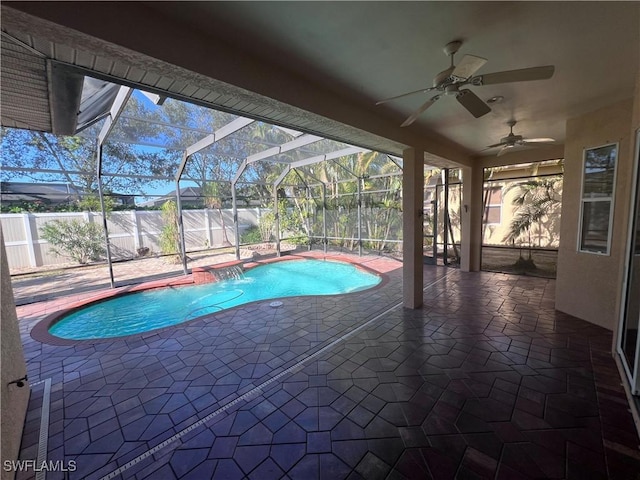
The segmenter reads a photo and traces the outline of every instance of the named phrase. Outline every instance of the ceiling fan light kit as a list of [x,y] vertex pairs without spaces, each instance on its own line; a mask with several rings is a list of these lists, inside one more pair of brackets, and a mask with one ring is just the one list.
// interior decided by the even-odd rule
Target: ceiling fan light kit
[[467,88],[460,89],[466,85],[476,87],[496,84],[540,80],[551,78],[555,70],[555,66],[545,66],[498,72],[483,75],[473,76],[487,61],[487,59],[472,55],[465,55],[457,65],[454,64],[454,56],[462,45],[462,41],[454,41],[447,44],[443,50],[451,59],[450,67],[435,76],[431,87],[426,88],[406,93],[378,101],[376,105],[383,104],[404,97],[420,93],[426,93],[436,90],[437,94],[425,102],[402,123],[402,127],[411,125],[426,110],[444,95],[449,96],[455,96],[456,100],[476,118],[483,116],[490,112],[491,108],[473,92]]

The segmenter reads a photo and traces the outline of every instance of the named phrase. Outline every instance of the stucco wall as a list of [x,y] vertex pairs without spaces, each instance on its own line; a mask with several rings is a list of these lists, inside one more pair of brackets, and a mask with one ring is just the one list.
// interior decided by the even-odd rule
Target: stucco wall
[[[1,353],[0,357],[1,423],[1,460],[16,460],[18,455],[29,395],[29,389],[28,384],[21,388],[7,383],[26,375],[26,368],[16,312],[10,277],[1,229],[0,230],[1,270],[0,274],[1,284],[1,305],[0,342]],[[14,473],[5,471],[2,467],[1,480],[14,478]]]
[[[556,290],[556,309],[612,330],[617,326],[618,302],[621,288],[622,266],[626,245],[632,175],[632,119],[634,99],[628,99],[567,121],[565,153],[564,193],[563,197],[561,235],[559,251]],[[612,142],[619,142],[611,251],[609,256],[577,252],[579,225],[583,149],[600,146]]]

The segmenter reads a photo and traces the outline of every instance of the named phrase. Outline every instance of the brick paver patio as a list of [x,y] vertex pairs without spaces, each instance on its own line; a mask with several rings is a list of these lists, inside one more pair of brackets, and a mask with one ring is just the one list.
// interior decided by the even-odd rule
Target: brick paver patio
[[[345,257],[384,273],[388,281],[377,288],[343,296],[286,298],[278,309],[263,301],[210,315],[182,325],[121,339],[57,346],[35,341],[29,333],[41,317],[66,302],[26,305],[18,309],[31,382],[51,380],[48,460],[76,461],[77,471],[67,473],[71,479],[130,478],[179,479],[240,478],[343,479],[460,478],[640,478],[639,441],[610,351],[611,332],[554,310],[554,280],[485,273],[466,273],[438,266],[424,266],[424,309],[412,311],[401,308],[401,263],[381,257]],[[33,385],[21,454],[22,459],[37,458],[44,384]],[[64,478],[63,472],[48,473],[46,478]],[[34,478],[32,472],[19,474],[17,478]]]

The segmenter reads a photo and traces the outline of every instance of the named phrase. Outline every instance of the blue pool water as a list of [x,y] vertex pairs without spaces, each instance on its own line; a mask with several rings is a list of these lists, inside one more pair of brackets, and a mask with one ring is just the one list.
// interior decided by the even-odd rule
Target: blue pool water
[[177,324],[211,313],[255,301],[292,296],[313,295],[334,295],[354,292],[375,286],[382,280],[376,275],[364,272],[349,264],[331,261],[311,260],[295,260],[278,262],[256,267],[245,272],[242,277],[203,285],[145,291],[126,295],[89,305],[71,313],[49,327],[49,333],[60,338],[79,340],[116,337],[144,332]]

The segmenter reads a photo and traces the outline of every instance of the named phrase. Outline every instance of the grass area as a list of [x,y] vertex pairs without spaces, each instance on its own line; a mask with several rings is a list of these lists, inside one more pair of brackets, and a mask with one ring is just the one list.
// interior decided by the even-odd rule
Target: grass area
[[549,278],[555,278],[557,271],[557,250],[539,249],[531,249],[531,261],[529,261],[529,250],[525,248],[491,247],[484,246],[482,249],[482,270],[542,277]]

